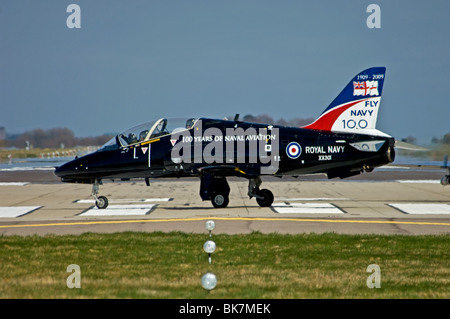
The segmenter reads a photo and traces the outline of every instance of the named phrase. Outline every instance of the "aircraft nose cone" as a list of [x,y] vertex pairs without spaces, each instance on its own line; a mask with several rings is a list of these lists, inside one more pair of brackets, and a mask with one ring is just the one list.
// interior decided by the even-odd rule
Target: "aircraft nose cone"
[[80,166],[80,162],[77,158],[75,159],[55,168],[55,170],[54,174],[59,177],[63,178],[66,177],[70,177],[79,173],[79,172],[78,166]]
[[67,163],[55,168],[54,174],[59,177],[63,177],[67,175],[71,169],[69,169],[69,167],[68,163]]
[[58,177],[60,177],[62,182],[88,183],[96,177],[91,175],[93,174],[91,170],[89,170],[91,161],[88,154],[86,156],[74,159],[60,166],[55,168],[54,174]]

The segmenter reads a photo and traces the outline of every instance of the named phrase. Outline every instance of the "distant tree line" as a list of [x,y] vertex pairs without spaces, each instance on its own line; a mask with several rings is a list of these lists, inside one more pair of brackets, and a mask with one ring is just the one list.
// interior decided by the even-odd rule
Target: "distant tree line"
[[251,115],[246,115],[241,119],[244,121],[256,123],[263,123],[279,125],[286,126],[298,127],[305,126],[312,123],[316,119],[312,118],[296,118],[285,120],[287,119],[282,118],[275,120],[271,117],[269,115],[263,114],[264,115],[259,115],[255,116]]
[[439,144],[446,144],[450,145],[450,133],[448,133],[444,135],[442,139],[434,138],[432,139],[432,143]]
[[73,131],[67,128],[53,128],[48,130],[40,129],[36,129],[19,134],[11,135],[6,134],[6,139],[0,141],[0,147],[12,147],[23,148],[27,146],[31,148],[69,148],[79,146],[97,146],[102,145],[108,141],[112,136],[110,135],[104,135],[92,137],[76,137]]

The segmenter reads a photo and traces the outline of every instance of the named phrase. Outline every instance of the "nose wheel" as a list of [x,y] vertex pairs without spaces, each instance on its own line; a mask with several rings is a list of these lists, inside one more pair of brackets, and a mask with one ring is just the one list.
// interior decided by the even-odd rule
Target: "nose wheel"
[[96,179],[93,184],[92,193],[91,195],[93,196],[95,200],[95,204],[98,209],[103,209],[107,208],[108,204],[109,204],[108,201],[107,197],[103,196],[97,196],[99,192],[99,185],[101,184],[101,180],[98,180]]
[[105,209],[108,205],[108,199],[104,196],[99,196],[98,198],[97,196],[95,203],[97,208],[100,209]]

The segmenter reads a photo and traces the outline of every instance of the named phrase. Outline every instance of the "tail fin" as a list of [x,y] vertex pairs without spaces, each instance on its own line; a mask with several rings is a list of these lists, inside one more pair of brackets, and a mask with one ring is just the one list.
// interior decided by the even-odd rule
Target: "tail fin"
[[318,119],[303,128],[339,132],[346,132],[374,134],[378,133],[383,135],[387,135],[375,129],[385,76],[385,67],[373,67],[361,72],[352,79],[342,91],[325,110]]

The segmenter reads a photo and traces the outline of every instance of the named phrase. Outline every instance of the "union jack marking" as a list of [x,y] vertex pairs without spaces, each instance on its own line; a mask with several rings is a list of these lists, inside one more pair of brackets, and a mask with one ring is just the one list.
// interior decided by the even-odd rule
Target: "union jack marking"
[[379,95],[378,88],[378,81],[363,81],[361,82],[357,81],[353,81],[354,90],[353,91],[353,95],[356,96],[367,96],[367,95],[371,96],[375,96]]

